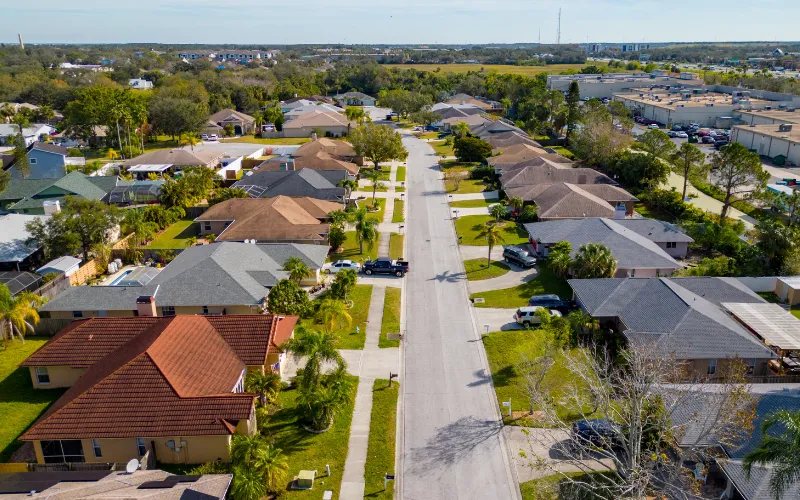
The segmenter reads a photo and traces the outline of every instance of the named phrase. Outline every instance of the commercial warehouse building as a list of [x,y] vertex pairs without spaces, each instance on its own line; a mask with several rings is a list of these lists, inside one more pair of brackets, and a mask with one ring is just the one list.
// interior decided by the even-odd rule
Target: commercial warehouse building
[[784,161],[787,166],[794,165],[800,165],[800,124],[785,124],[755,125],[750,126],[738,125],[733,127],[731,139],[756,152],[760,155],[769,157],[781,165]]
[[558,90],[566,93],[572,81],[578,81],[581,98],[610,98],[617,93],[629,92],[636,88],[647,87],[655,85],[664,86],[684,86],[688,87],[703,86],[703,81],[694,73],[682,73],[678,76],[673,76],[666,72],[659,72],[655,71],[651,74],[647,73],[624,73],[602,74],[552,75],[547,78],[547,90]]
[[742,110],[734,112],[734,117],[740,124],[751,125],[766,125],[789,124],[800,124],[800,112],[796,112],[794,107],[788,106],[784,104],[779,104],[777,109],[772,109],[754,110],[746,111]]

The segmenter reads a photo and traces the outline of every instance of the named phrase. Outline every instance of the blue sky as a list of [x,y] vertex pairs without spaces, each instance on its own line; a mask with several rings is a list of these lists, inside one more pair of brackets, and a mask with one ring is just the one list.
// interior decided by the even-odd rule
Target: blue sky
[[126,42],[274,44],[321,43],[468,43],[536,42],[540,31],[542,43],[555,43],[558,7],[562,7],[562,42],[591,42],[792,40],[800,38],[796,22],[800,14],[800,3],[796,0],[727,0],[723,2],[668,2],[664,0],[576,0],[560,2],[547,0],[343,0],[135,0],[131,1],[87,0],[37,0],[30,2],[4,0],[0,9],[3,27],[0,42],[16,42],[16,32],[21,32],[25,41],[32,43],[103,43]]

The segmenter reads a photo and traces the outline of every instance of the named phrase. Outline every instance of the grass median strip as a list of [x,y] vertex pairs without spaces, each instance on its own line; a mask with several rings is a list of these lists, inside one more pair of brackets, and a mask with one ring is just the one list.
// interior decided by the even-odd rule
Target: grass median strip
[[397,167],[396,176],[396,181],[399,182],[404,182],[406,179],[406,167],[402,166],[398,166],[400,167]]
[[387,287],[385,297],[382,322],[379,343],[379,348],[395,347],[399,347],[399,340],[392,340],[388,339],[388,333],[400,333],[400,325],[402,288]]
[[495,278],[504,275],[509,272],[510,268],[505,263],[497,261],[492,261],[490,266],[487,266],[487,260],[484,258],[465,260],[464,262],[465,270],[467,279],[471,281],[477,281]]
[[392,259],[396,259],[404,257],[404,235],[397,233],[390,233],[390,244],[389,257]]
[[391,500],[394,496],[394,481],[389,481],[384,490],[384,474],[395,472],[396,413],[399,390],[399,383],[377,378],[374,383],[370,427],[367,456],[365,467],[365,498]]
[[392,223],[399,223],[404,222],[404,201],[400,199],[394,199],[394,205],[393,212]]

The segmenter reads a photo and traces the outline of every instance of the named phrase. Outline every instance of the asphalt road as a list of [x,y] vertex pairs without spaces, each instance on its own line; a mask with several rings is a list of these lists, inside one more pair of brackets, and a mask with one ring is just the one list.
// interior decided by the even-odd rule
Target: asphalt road
[[406,278],[406,333],[404,348],[401,498],[409,500],[519,499],[519,492],[501,425],[484,350],[470,310],[463,268],[438,167],[432,148],[422,141],[406,135],[403,141],[409,152],[407,175],[407,197],[410,201],[407,217],[408,254],[411,269]]

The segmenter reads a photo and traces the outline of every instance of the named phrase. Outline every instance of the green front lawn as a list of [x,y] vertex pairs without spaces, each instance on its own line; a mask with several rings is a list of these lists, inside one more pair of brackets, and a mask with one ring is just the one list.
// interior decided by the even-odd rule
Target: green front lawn
[[487,259],[483,258],[478,259],[473,259],[464,261],[465,270],[467,279],[471,281],[476,281],[494,278],[504,275],[510,270],[509,266],[502,262],[496,261],[492,261],[490,266],[487,266]]
[[373,260],[377,258],[378,246],[378,239],[374,242],[373,246],[370,250],[365,243],[364,248],[364,253],[360,253],[359,245],[356,239],[356,235],[355,231],[346,231],[346,239],[342,246],[343,249],[341,253],[335,253],[330,255],[330,261],[334,262],[338,260],[351,260],[364,263],[363,262],[367,260]]
[[[523,500],[557,500],[563,498],[578,500],[613,500],[610,496],[604,494],[602,489],[596,489],[591,492],[577,489],[559,473],[522,483],[520,487]],[[564,474],[576,481],[589,483],[602,484],[602,476],[614,473],[596,472],[568,472]]]
[[33,389],[29,368],[18,367],[21,363],[48,341],[49,337],[32,337],[27,338],[24,343],[17,340],[9,341],[6,349],[0,351],[0,420],[3,424],[0,428],[0,462],[8,461],[12,453],[18,449],[23,443],[17,440],[18,436],[28,429],[49,406],[64,393],[65,389]]
[[384,491],[384,474],[395,472],[396,419],[399,384],[381,379],[376,379],[374,383],[367,457],[365,468],[365,498],[372,498],[390,500],[394,498],[394,481],[389,481]]
[[[487,222],[496,220],[489,215],[472,215],[461,217],[455,220],[455,226],[457,234],[460,239],[459,243],[463,245],[478,246],[487,246],[485,238],[478,238],[478,235]],[[501,227],[502,241],[498,243],[504,245],[522,244],[528,242],[528,235],[522,226],[510,221],[502,221],[503,226]]]
[[426,132],[419,134],[415,134],[419,139],[424,140],[430,140],[437,139],[438,137],[439,132],[432,131],[434,132]]
[[406,167],[402,166],[398,166],[396,172],[396,181],[400,182],[404,182],[406,179]]
[[200,230],[199,224],[195,223],[190,219],[183,219],[170,226],[159,235],[149,244],[147,248],[154,249],[181,249],[186,248],[190,238],[199,236]]
[[299,145],[307,143],[312,140],[309,138],[257,138],[251,135],[247,135],[230,139],[225,138],[220,142],[247,143],[269,145]]
[[381,328],[381,332],[379,340],[379,347],[399,347],[399,340],[388,340],[388,333],[400,333],[401,300],[402,294],[402,288],[387,287],[384,303],[383,315]]
[[393,259],[404,257],[404,235],[399,233],[390,233],[390,244],[389,257]]
[[434,150],[437,155],[441,157],[448,157],[455,156],[455,154],[452,146],[447,145],[444,140],[439,141],[432,141],[428,143]]
[[556,294],[563,299],[568,299],[572,297],[572,290],[565,280],[554,275],[545,265],[540,265],[536,279],[532,280],[512,288],[495,290],[473,294],[470,298],[483,298],[485,303],[477,303],[474,307],[499,308],[506,308],[510,309],[527,306],[531,296],[539,294]]
[[393,215],[391,223],[399,223],[404,222],[404,216],[403,212],[404,206],[404,201],[395,197],[394,202]]
[[[511,400],[512,412],[528,412],[531,405],[524,388],[524,374],[519,372],[518,364],[526,358],[530,359],[541,354],[543,347],[539,340],[542,332],[535,330],[508,330],[484,335],[483,340],[497,396],[498,404],[502,409],[505,422],[509,424],[520,424],[519,419],[530,420],[527,416],[519,415],[508,417],[507,408],[503,408],[501,403]],[[550,391],[554,399],[558,400],[569,395],[571,390],[582,387],[582,382],[570,371],[567,358],[557,355],[554,364],[545,377],[542,386]],[[559,416],[567,421],[580,418],[579,412],[571,412],[567,406],[558,408]]]
[[[348,327],[345,325],[340,329],[333,331],[339,338],[339,342],[337,346],[340,349],[363,349],[366,335],[366,323],[371,299],[372,289],[372,285],[356,285],[348,297],[348,300],[353,300],[353,307],[348,311],[352,319],[351,325]],[[322,331],[325,327],[315,318],[302,318],[299,323],[301,326]]]
[[575,156],[571,151],[566,148],[562,146],[553,146],[552,149],[556,151],[560,155],[570,159],[574,159],[576,157]]
[[[370,212],[370,217],[378,220],[379,223],[382,223],[384,218],[386,202],[386,198],[376,198],[375,202],[378,207],[378,211]],[[370,197],[365,205],[361,206],[372,205],[372,198]]]
[[477,179],[462,179],[458,185],[457,190],[455,181],[451,180],[445,180],[445,189],[448,193],[463,194],[471,194],[484,192],[486,189],[486,185],[483,180]]
[[465,200],[450,202],[451,208],[487,208],[493,205],[501,202],[497,199],[493,199],[489,200],[483,199],[477,200]]
[[634,204],[634,210],[640,214],[645,218],[665,221],[670,222],[675,222],[675,217],[664,211],[657,209],[659,208],[648,206],[642,202],[638,202]]
[[[302,411],[297,404],[298,391],[294,389],[282,390],[278,396],[280,410],[270,417],[265,434],[274,440],[274,445],[281,450],[288,464],[287,483],[302,470],[317,470],[317,475],[313,489],[304,491],[290,490],[283,494],[280,498],[293,499],[321,499],[323,490],[332,490],[338,499],[348,447],[353,410],[358,381],[358,377],[352,377],[353,385],[350,403],[335,419],[331,429],[321,434],[310,433],[301,428]],[[332,475],[326,478],[325,465],[330,465]]]

